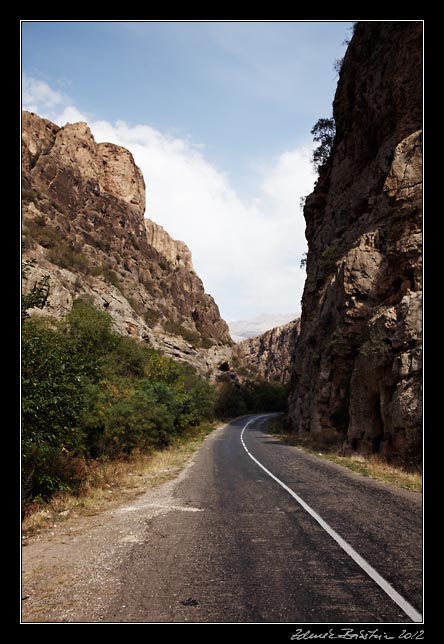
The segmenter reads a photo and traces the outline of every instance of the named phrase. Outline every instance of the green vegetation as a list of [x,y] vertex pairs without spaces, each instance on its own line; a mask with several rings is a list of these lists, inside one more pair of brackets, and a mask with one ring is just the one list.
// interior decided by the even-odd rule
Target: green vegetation
[[168,319],[163,325],[166,332],[177,336],[181,336],[188,343],[195,347],[206,348],[210,348],[215,343],[212,339],[199,332],[188,329],[170,319]]
[[319,143],[319,145],[313,152],[312,161],[317,172],[325,165],[330,156],[334,141],[336,132],[336,130],[334,118],[320,118],[316,123],[311,130],[311,133],[314,141]]
[[36,242],[45,248],[53,248],[59,244],[62,240],[62,235],[51,225],[47,225],[49,220],[48,221],[44,215],[39,214],[33,219],[29,220],[23,228],[23,232],[30,245]]
[[36,502],[49,499],[55,492],[63,490],[79,493],[84,486],[88,467],[92,460],[128,458],[135,452],[148,454],[155,450],[164,448],[191,428],[213,419],[216,391],[188,365],[166,358],[146,345],[130,338],[118,336],[111,329],[111,319],[108,314],[97,310],[85,301],[76,300],[70,314],[58,324],[41,319],[26,319],[23,325],[22,346],[22,404],[23,496],[24,510]]
[[175,477],[183,468],[208,434],[215,429],[215,423],[205,422],[197,426],[191,427],[179,436],[173,438],[170,445],[164,449],[146,453],[135,452],[123,459],[110,459],[106,458],[90,460],[86,468],[81,490],[75,494],[68,491],[58,491],[42,506],[41,502],[30,504],[22,523],[23,536],[28,536],[64,520],[73,510],[77,514],[94,515],[101,511],[130,500],[149,489]]
[[287,385],[279,383],[270,383],[263,381],[251,381],[241,387],[230,381],[226,381],[221,385],[215,407],[217,416],[223,418],[228,418],[249,413],[272,412],[279,412],[286,411],[289,390]]
[[[219,388],[213,387],[196,373],[190,365],[167,358],[144,343],[113,333],[110,314],[96,309],[87,300],[76,299],[68,316],[58,321],[48,317],[30,317],[28,309],[45,307],[49,293],[49,276],[43,276],[22,299],[22,492],[24,516],[61,494],[82,495],[91,485],[102,464],[130,462],[148,457],[200,432],[200,428],[209,427],[216,417],[229,417],[255,411],[279,411],[286,408],[287,388],[279,384],[253,382],[240,388],[229,381],[221,382]],[[205,336],[171,323],[171,331],[180,332],[188,339],[205,346]],[[23,274],[26,278],[34,260],[27,260],[23,265]]]
[[72,246],[65,241],[62,240],[57,242],[54,246],[49,247],[48,256],[51,262],[52,262],[63,268],[80,272],[88,275],[90,271],[90,264],[86,256],[81,252],[80,248],[76,246]]
[[150,308],[146,308],[143,314],[143,318],[148,325],[149,327],[153,327],[159,321],[160,317],[161,317],[159,312],[155,310]]
[[326,272],[331,272],[336,267],[336,262],[340,259],[341,255],[340,251],[334,244],[325,248],[322,252],[320,256],[321,264]]
[[[46,306],[50,287],[49,282],[50,278],[49,275],[43,275],[41,279],[35,282],[31,290],[27,293],[23,295],[21,305],[22,322],[29,318],[28,310],[32,308],[37,308],[42,309]],[[32,259],[28,260],[25,260],[22,265],[22,279],[26,279],[31,268],[35,263],[36,259]]]

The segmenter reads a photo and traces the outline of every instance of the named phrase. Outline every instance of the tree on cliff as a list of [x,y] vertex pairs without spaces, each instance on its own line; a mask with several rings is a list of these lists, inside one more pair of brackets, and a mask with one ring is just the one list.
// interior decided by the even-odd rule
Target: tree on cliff
[[320,118],[315,124],[311,130],[311,133],[315,142],[319,142],[320,145],[313,151],[312,160],[316,170],[318,171],[326,162],[329,158],[335,137],[336,130],[334,118]]
[[[31,290],[22,296],[21,305],[22,322],[30,317],[27,309],[36,308],[42,309],[49,304],[47,304],[48,297],[49,295],[50,285],[49,281],[50,279],[49,275],[44,275],[39,281],[35,282]],[[37,260],[31,259],[29,260],[25,260],[22,264],[22,279],[26,279],[28,273]]]

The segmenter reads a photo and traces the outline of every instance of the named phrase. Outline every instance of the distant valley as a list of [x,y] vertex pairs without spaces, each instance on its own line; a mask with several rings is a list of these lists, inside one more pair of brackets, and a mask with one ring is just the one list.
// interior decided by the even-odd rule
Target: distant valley
[[267,314],[263,313],[251,319],[245,320],[238,320],[229,322],[229,328],[232,339],[236,342],[240,342],[248,338],[260,335],[272,329],[283,325],[297,318],[300,314],[294,313],[272,314]]

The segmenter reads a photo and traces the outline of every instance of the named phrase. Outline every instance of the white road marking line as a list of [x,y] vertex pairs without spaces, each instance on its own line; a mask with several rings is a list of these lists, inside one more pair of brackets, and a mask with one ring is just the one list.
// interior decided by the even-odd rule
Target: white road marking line
[[248,426],[254,421],[266,416],[259,416],[249,420],[243,428],[240,435],[240,439],[243,446],[249,457],[266,473],[274,480],[296,500],[340,546],[364,571],[367,575],[377,583],[382,589],[403,611],[413,622],[422,622],[422,615],[393,588],[368,562],[355,551],[353,547],[349,544],[318,514],[298,495],[272,473],[254,457],[248,449],[243,439],[243,435]]

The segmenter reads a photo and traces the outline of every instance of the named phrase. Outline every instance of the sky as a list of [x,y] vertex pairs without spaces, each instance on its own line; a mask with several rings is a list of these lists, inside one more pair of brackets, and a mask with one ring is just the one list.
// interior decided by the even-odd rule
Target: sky
[[313,145],[310,129],[320,117],[330,117],[337,79],[333,63],[345,54],[345,40],[350,38],[352,21],[297,22],[285,21],[163,21],[97,22],[23,21],[22,26],[22,107],[63,126],[68,122],[87,121],[97,142],[109,141],[130,149],[143,173],[147,190],[146,216],[163,226],[173,238],[183,240],[193,253],[193,265],[227,321],[253,318],[260,314],[299,312],[305,277],[299,263],[306,249],[305,224],[299,200],[312,191],[316,177],[311,161]]

